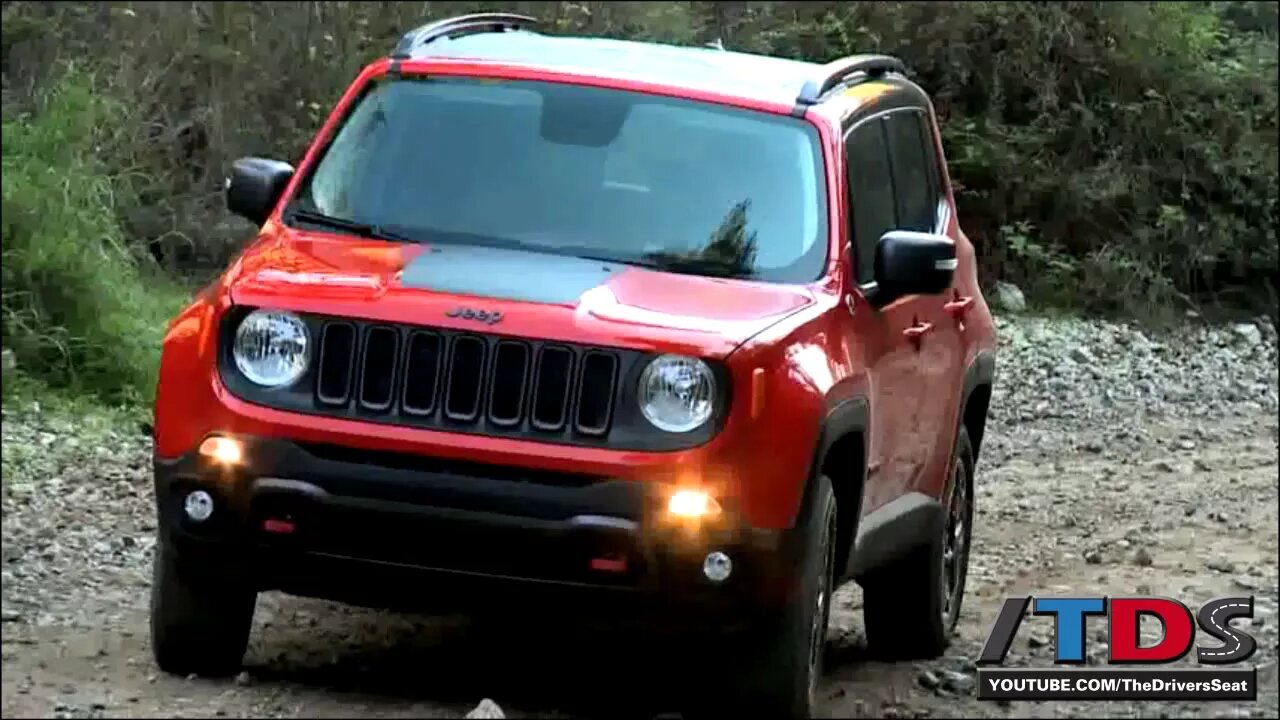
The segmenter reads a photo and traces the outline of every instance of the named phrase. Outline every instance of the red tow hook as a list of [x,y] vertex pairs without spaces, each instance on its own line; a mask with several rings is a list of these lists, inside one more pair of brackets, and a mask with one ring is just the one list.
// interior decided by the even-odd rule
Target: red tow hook
[[592,558],[590,562],[590,566],[592,570],[614,573],[624,573],[627,569],[627,561],[626,557],[612,556],[610,557],[602,557]]
[[296,530],[296,526],[291,520],[274,518],[268,518],[263,521],[262,527],[265,532],[284,535],[292,534]]

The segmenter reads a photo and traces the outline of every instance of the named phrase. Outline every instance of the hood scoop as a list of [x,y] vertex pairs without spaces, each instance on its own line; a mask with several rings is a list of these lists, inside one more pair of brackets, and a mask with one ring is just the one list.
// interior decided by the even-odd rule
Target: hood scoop
[[607,282],[612,275],[626,269],[626,265],[579,258],[518,250],[469,246],[463,247],[435,246],[421,253],[405,266],[398,282],[403,288],[506,300],[571,306],[576,305],[583,293]]

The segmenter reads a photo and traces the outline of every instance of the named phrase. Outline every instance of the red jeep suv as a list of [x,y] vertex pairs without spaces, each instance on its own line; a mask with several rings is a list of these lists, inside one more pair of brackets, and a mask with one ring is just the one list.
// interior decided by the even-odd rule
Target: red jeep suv
[[973,248],[960,229],[931,102],[894,57],[855,54],[823,65],[729,51],[545,34],[528,17],[490,12],[444,20],[414,30],[354,79],[296,169],[284,162],[251,157],[235,162],[225,188],[228,208],[261,226],[255,241],[173,321],[165,339],[155,407],[155,484],[159,529],[151,609],[153,652],[163,671],[234,673],[243,659],[258,591],[271,590],[377,607],[468,609],[555,594],[551,606],[648,610],[743,643],[740,697],[754,709],[802,716],[812,713],[832,592],[848,579],[863,585],[868,643],[895,656],[935,655],[947,646],[963,597],[972,516],[973,480],[994,374],[994,327],[977,284]]

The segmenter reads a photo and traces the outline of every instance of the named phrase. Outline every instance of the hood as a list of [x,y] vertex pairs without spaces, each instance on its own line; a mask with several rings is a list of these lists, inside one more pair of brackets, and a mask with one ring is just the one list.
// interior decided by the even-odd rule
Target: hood
[[404,244],[298,231],[269,223],[259,241],[247,249],[228,275],[232,300],[238,304],[544,339],[646,350],[675,350],[721,358],[750,337],[815,301],[812,292],[802,287],[666,273],[622,264],[524,251],[471,246]]

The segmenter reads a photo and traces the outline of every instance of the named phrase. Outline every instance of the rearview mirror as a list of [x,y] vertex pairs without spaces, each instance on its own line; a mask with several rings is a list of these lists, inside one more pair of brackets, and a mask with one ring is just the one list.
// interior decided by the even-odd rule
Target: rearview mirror
[[601,149],[615,140],[631,112],[633,102],[618,93],[580,86],[549,84],[539,91],[542,101],[540,128],[542,138],[554,143]]
[[890,231],[883,235],[877,245],[874,263],[874,278],[876,283],[875,302],[882,305],[908,295],[930,295],[942,293],[950,286],[958,263],[954,241],[946,235],[908,231]]
[[237,159],[233,164],[225,186],[226,202],[228,209],[260,226],[264,223],[276,204],[295,171],[291,165],[281,161],[255,157]]

